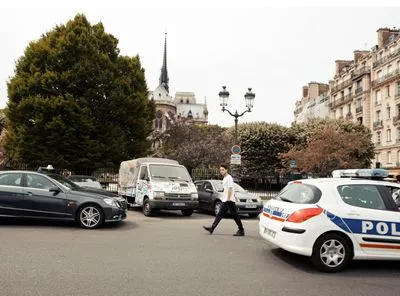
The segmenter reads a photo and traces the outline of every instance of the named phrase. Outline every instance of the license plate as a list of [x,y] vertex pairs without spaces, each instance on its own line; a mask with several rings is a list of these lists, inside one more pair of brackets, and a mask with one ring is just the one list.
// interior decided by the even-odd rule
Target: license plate
[[264,233],[273,238],[275,238],[276,234],[276,232],[270,229],[266,228],[264,229]]
[[185,203],[174,203],[171,205],[176,206],[185,206]]
[[257,205],[245,205],[245,208],[253,208],[251,209],[256,208],[257,208]]

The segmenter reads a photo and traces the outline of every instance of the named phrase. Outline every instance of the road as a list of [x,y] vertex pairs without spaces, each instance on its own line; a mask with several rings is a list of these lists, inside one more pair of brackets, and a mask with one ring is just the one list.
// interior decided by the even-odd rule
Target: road
[[129,211],[128,219],[121,224],[109,226],[96,230],[84,230],[67,223],[52,223],[21,220],[13,221],[0,220],[0,279],[1,295],[7,296],[68,295],[84,296],[101,295],[161,295],[165,296],[180,295],[291,295],[400,295],[400,262],[353,262],[345,272],[337,274],[322,274],[315,270],[308,259],[282,251],[263,241],[258,235],[258,219],[243,218],[246,233],[246,237],[233,237],[236,227],[232,219],[224,219],[212,236],[207,233],[200,226],[212,223],[213,216],[202,213],[196,213],[191,217],[183,217],[177,212],[160,213],[157,217],[145,217],[138,211]]

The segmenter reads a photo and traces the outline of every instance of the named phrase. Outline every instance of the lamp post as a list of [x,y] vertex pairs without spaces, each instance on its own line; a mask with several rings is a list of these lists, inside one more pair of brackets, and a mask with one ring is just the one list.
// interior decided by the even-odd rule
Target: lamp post
[[[241,113],[239,114],[237,110],[233,113],[227,109],[226,108],[228,101],[229,95],[230,95],[229,91],[226,90],[226,86],[221,87],[223,88],[219,93],[220,101],[220,105],[222,108],[223,112],[227,111],[231,116],[235,118],[234,120],[235,122],[235,136],[234,141],[235,141],[234,145],[238,145],[238,136],[237,132],[238,118],[244,115],[245,113],[250,112],[253,107],[254,97],[255,99],[255,94],[251,92],[252,88],[248,88],[248,92],[244,95],[247,109]],[[239,181],[237,178],[236,169],[236,165],[232,167],[232,176],[235,181]]]
[[226,111],[232,116],[235,118],[235,142],[236,146],[238,144],[237,137],[237,130],[238,118],[242,116],[247,112],[251,112],[252,107],[253,109],[253,104],[255,96],[255,94],[251,92],[252,88],[248,88],[248,92],[244,95],[246,103],[247,110],[239,114],[237,110],[233,113],[227,109],[226,108],[228,100],[230,93],[226,90],[226,86],[221,87],[223,88],[219,93],[220,101],[220,105],[222,108],[222,112]]

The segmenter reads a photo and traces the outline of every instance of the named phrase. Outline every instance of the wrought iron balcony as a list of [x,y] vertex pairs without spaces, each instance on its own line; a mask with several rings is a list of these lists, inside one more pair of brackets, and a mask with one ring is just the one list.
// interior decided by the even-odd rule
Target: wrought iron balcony
[[379,121],[375,121],[373,124],[373,129],[378,129],[383,128],[383,120],[377,120]]
[[357,89],[356,87],[355,94],[356,95],[358,95],[363,93],[363,87],[358,87]]
[[360,107],[356,107],[356,113],[361,113],[363,110],[363,106],[358,106]]
[[349,86],[353,84],[353,81],[350,79],[347,80],[337,85],[332,87],[331,89],[331,93],[333,93],[345,88],[345,87]]
[[348,113],[347,113],[345,118],[348,119],[352,119],[353,117],[352,113],[350,112]]
[[351,77],[354,79],[360,76],[365,74],[369,74],[370,72],[370,68],[369,68],[365,66],[364,67],[360,67],[362,68],[356,70],[352,73]]
[[400,73],[400,69],[397,69],[383,76],[372,81],[372,86],[376,86],[389,80],[398,77]]

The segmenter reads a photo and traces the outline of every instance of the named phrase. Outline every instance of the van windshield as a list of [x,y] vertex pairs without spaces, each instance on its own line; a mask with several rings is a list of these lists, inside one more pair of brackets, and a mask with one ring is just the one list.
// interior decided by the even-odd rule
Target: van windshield
[[161,179],[172,180],[185,181],[190,182],[191,178],[187,171],[185,167],[181,166],[180,166],[152,164],[150,165],[149,166],[150,174],[153,180],[154,179]]

